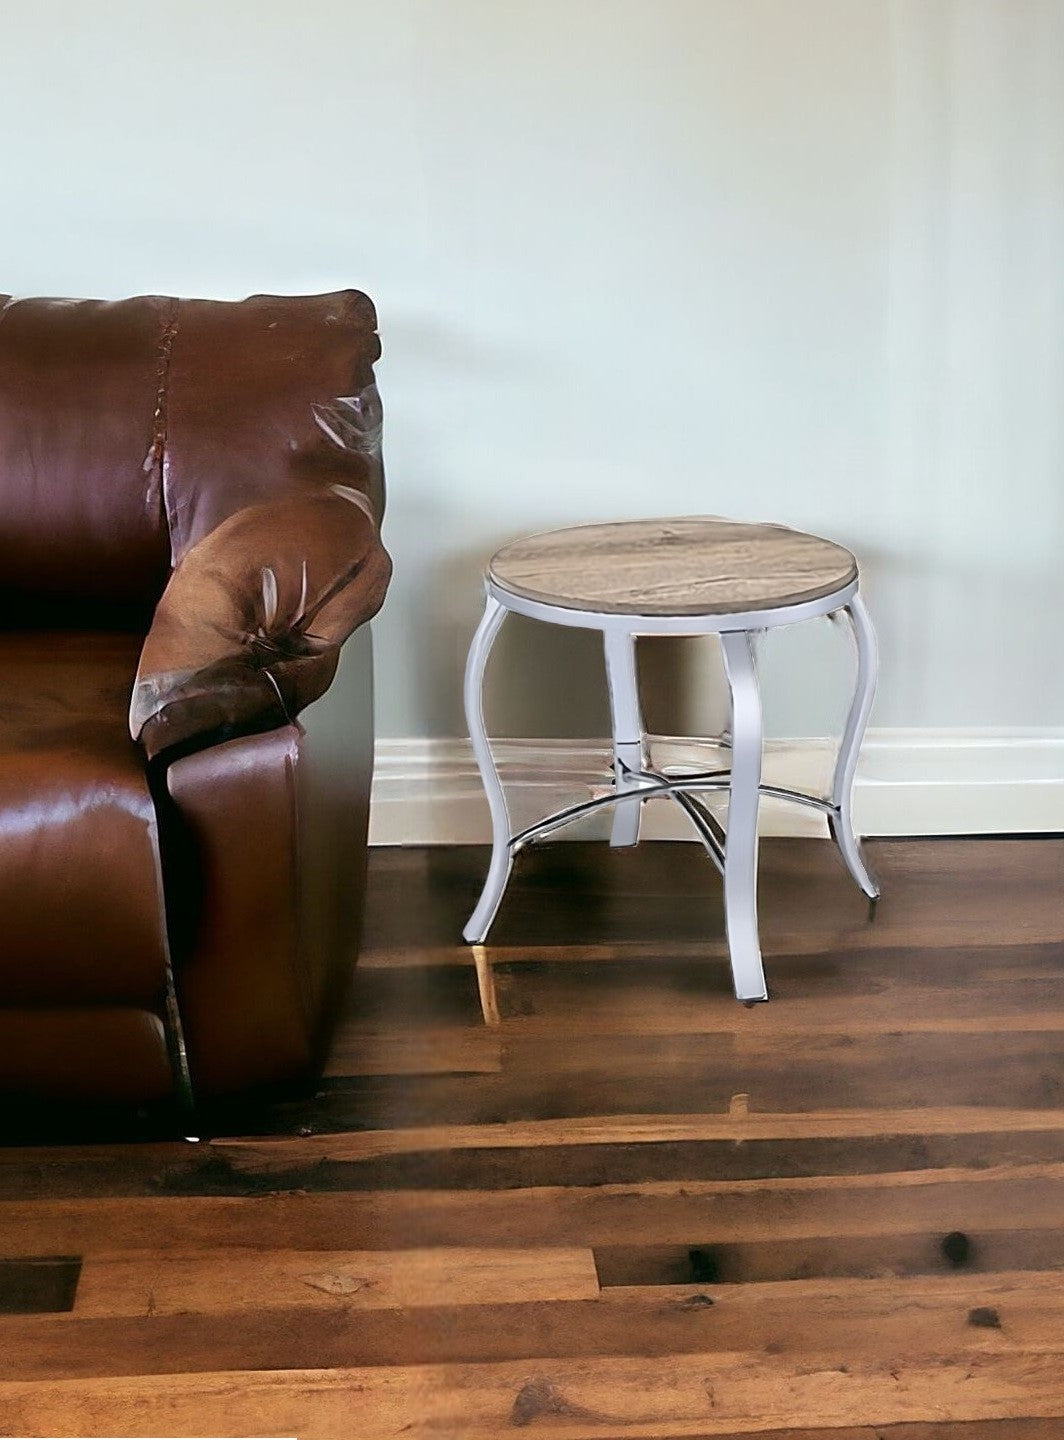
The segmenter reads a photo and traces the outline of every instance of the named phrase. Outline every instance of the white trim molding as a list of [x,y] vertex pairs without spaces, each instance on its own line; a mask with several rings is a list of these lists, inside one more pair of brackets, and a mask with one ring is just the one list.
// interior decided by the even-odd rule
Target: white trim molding
[[[1034,729],[870,729],[862,749],[854,796],[855,825],[861,834],[882,836],[1011,833],[1064,833],[1064,727]],[[491,843],[488,807],[468,739],[378,739],[369,843],[379,845]],[[517,829],[561,806],[605,792],[611,781],[609,740],[506,739],[492,742]],[[766,783],[823,794],[829,789],[835,744],[827,739],[807,738],[766,742],[763,775]],[[714,743],[651,737],[655,764],[706,769],[727,763],[727,749]],[[760,830],[765,835],[826,835],[824,818],[805,808],[766,798],[761,803]],[[696,839],[679,808],[660,799],[644,806],[643,836],[660,839]],[[562,832],[567,838],[609,838],[610,814],[607,810]]]

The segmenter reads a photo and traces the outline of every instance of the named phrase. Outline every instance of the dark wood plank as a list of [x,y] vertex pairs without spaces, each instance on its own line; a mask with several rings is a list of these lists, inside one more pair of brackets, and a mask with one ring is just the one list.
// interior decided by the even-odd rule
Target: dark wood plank
[[[406,1364],[415,1353],[422,1364],[489,1363],[536,1357],[714,1354],[736,1351],[804,1356],[916,1353],[951,1355],[967,1344],[978,1353],[1032,1347],[1064,1323],[1064,1276],[1014,1273],[998,1275],[959,1274],[882,1283],[850,1280],[610,1290],[595,1299],[361,1308],[355,1314],[344,1294],[320,1295],[315,1305],[280,1304],[191,1312],[77,1318],[76,1323],[38,1317],[31,1323],[0,1320],[0,1380],[297,1368],[383,1367]],[[996,1325],[974,1325],[972,1314],[996,1316]]]
[[[867,923],[867,907],[828,844],[771,838],[762,845],[759,901],[763,943],[768,953],[838,953],[912,945],[922,948],[1061,943],[1061,916],[1056,899],[1064,890],[1064,843],[1052,838],[872,841],[868,851],[884,892],[873,924]],[[523,852],[491,938],[493,948],[545,949],[560,965],[583,945],[601,947],[640,944],[654,954],[678,944],[705,945],[717,936],[723,949],[723,914],[719,879],[697,845],[659,843],[611,852],[602,844],[546,844]],[[468,958],[460,940],[462,926],[476,901],[489,858],[486,847],[445,847],[427,850],[388,849],[374,853],[374,876],[383,894],[403,893],[403,905],[376,905],[368,915],[364,961],[370,966],[422,963],[428,951],[450,963]]]
[[313,1136],[125,1146],[46,1147],[0,1152],[0,1200],[169,1195],[255,1195],[287,1190],[506,1189],[534,1186],[583,1186],[665,1180],[753,1179],[790,1176],[883,1174],[912,1170],[984,1168],[1052,1163],[1061,1159],[1064,1112],[924,1107],[906,1111],[851,1110],[780,1114],[748,1112],[698,1116],[628,1116],[383,1131],[336,1132]]
[[600,1283],[604,1286],[712,1285],[834,1277],[880,1278],[946,1274],[959,1268],[988,1274],[1008,1270],[1064,1270],[1064,1228],[1026,1230],[932,1231],[889,1234],[812,1236],[787,1240],[759,1239],[755,1241],[725,1242],[694,1239],[683,1245],[597,1247],[594,1252]]
[[587,1187],[462,1191],[366,1191],[350,1193],[279,1192],[250,1197],[146,1197],[0,1203],[0,1242],[9,1254],[40,1255],[47,1235],[58,1249],[85,1255],[129,1250],[172,1251],[218,1248],[396,1250],[468,1244],[579,1247],[717,1244],[775,1239],[964,1232],[975,1239],[985,1232],[1058,1229],[1064,1210],[1064,1164],[997,1170],[913,1172],[886,1176],[834,1176],[756,1181],[673,1181]]
[[0,1315],[21,1315],[70,1311],[73,1307],[81,1269],[81,1258],[76,1256],[46,1256],[11,1259],[0,1259]]
[[[311,1100],[282,1103],[258,1114],[234,1108],[227,1130],[248,1133],[288,1133],[411,1126],[490,1124],[538,1118],[636,1113],[720,1113],[738,1090],[749,1096],[752,1109],[815,1111],[839,1106],[905,1108],[923,1104],[1057,1109],[1064,1105],[1064,1038],[1057,1030],[992,1033],[896,1033],[859,1036],[794,1037],[792,1044],[774,1034],[758,1036],[755,1017],[742,1044],[733,1036],[716,1037],[712,1045],[702,1036],[611,1036],[599,1045],[595,1036],[569,1036],[542,1041],[540,1060],[488,1075],[365,1076],[330,1080]],[[228,1112],[220,1110],[213,1119],[216,1127]]]

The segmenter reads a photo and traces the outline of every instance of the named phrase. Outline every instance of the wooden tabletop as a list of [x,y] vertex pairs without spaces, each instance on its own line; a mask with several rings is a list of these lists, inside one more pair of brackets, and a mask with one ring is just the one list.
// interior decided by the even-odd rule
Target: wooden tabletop
[[720,614],[783,607],[809,601],[837,591],[858,577],[854,555],[835,543],[777,525],[743,523],[709,517],[684,517],[589,525],[538,534],[515,541],[498,551],[489,564],[490,579],[510,593],[564,608],[613,614],[664,615]]

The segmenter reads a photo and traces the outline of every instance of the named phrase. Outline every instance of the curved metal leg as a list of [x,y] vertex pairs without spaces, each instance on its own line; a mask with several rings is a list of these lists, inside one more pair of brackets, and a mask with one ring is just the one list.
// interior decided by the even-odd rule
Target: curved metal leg
[[828,818],[830,832],[853,879],[871,901],[877,900],[881,891],[865,865],[852,819],[852,792],[860,750],[875,694],[878,665],[878,650],[874,628],[861,598],[857,593],[846,608],[852,627],[857,649],[857,672],[854,693],[838,755],[834,776],[832,794],[833,811]]
[[489,594],[483,616],[471,644],[467,660],[464,685],[464,702],[466,719],[475,757],[485,790],[491,815],[493,838],[491,861],[480,899],[463,932],[463,937],[469,944],[480,944],[485,940],[502,899],[509,877],[512,861],[510,842],[511,823],[505,795],[494,761],[484,721],[482,688],[485,669],[493,644],[507,612],[499,601]]
[[[755,677],[759,681],[759,646],[765,634],[765,630],[752,630],[745,633],[749,635],[751,653],[754,665]],[[717,738],[717,742],[721,748],[730,749],[732,741],[732,729],[730,719]]]
[[[640,773],[644,767],[644,730],[639,701],[634,635],[626,631],[606,629],[603,634],[607,681],[611,708],[613,739],[615,788],[618,792],[630,788],[629,777]],[[629,847],[638,844],[642,806],[636,802],[616,806],[610,837],[610,847]]]
[[748,632],[726,632],[721,635],[724,666],[730,689],[732,713],[731,726],[732,764],[724,865],[724,894],[726,927],[736,998],[749,1002],[768,999],[759,943],[757,911],[758,808],[762,753],[762,716],[752,638]]

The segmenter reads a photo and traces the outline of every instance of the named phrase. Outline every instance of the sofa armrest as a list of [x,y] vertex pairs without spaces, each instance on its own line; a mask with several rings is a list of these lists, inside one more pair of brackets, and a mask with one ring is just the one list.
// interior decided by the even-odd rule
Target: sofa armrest
[[380,609],[391,574],[391,562],[383,546],[372,507],[360,492],[339,483],[271,503],[249,507],[234,514],[186,553],[172,572],[142,650],[130,708],[130,731],[152,760],[166,751],[199,749],[231,736],[270,729],[289,722],[330,686],[344,640]]

